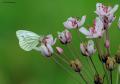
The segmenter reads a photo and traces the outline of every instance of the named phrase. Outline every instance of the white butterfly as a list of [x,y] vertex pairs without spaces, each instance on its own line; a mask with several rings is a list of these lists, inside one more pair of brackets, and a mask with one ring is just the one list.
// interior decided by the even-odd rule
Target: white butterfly
[[17,39],[18,37],[20,47],[24,50],[26,51],[30,51],[34,49],[40,44],[40,39],[41,41],[42,37],[35,33],[30,31],[22,30],[18,30],[17,32],[16,30]]

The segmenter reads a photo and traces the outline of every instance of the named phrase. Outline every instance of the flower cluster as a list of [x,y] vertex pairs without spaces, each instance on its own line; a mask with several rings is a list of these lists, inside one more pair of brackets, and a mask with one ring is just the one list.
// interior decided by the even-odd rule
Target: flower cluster
[[[65,29],[61,32],[58,32],[57,41],[58,39],[61,43],[61,45],[65,45],[65,47],[67,46],[70,51],[68,52],[73,53],[74,53],[73,50],[75,51],[74,49],[70,47],[72,42],[72,33],[69,31],[72,29],[78,29],[76,30],[80,32],[78,33],[84,34],[86,38],[89,38],[88,42],[80,42],[80,46],[79,46],[81,54],[79,54],[77,55],[81,57],[81,55],[82,55],[88,58],[88,60],[90,63],[89,65],[94,68],[95,72],[94,77],[94,84],[103,84],[105,79],[110,77],[110,80],[107,81],[107,84],[112,84],[112,73],[115,68],[116,64],[120,64],[120,49],[118,49],[117,54],[116,52],[115,56],[111,56],[110,49],[110,48],[109,29],[112,24],[112,22],[116,19],[115,12],[117,11],[118,7],[118,5],[116,5],[112,8],[111,6],[106,6],[101,3],[97,3],[96,5],[96,9],[95,13],[98,14],[93,23],[93,26],[88,29],[84,27],[83,26],[85,22],[86,18],[85,14],[80,20],[78,17],[69,17],[63,24]],[[71,59],[69,56],[65,55],[64,49],[59,46],[57,46],[55,45],[56,41],[56,37],[55,40],[51,34],[49,35],[43,36],[45,35],[39,35],[34,33],[30,31],[22,30],[18,30],[16,33],[17,36],[19,40],[19,44],[22,49],[26,51],[36,50],[37,51],[41,52],[41,54],[47,57],[51,57],[56,62],[59,64],[56,60],[56,57],[60,58],[63,61],[73,70],[77,73],[80,74],[81,78],[85,81],[86,84],[90,84],[89,83],[90,80],[85,78],[81,71],[82,71],[83,64],[80,59],[73,54],[75,56]],[[92,59],[92,57],[96,52],[97,51],[98,53],[98,57],[101,63],[104,68],[104,74],[101,74],[101,73],[97,71],[96,67]],[[103,52],[103,49],[100,44],[100,41],[103,36],[104,36],[105,40],[104,38],[105,47],[103,47],[107,50]],[[118,24],[118,28],[120,28],[120,19],[119,17]],[[120,68],[119,66],[118,71],[120,74]],[[106,74],[110,71],[110,75]],[[56,52],[53,47],[53,46],[55,46]],[[71,53],[70,55],[72,55]]]

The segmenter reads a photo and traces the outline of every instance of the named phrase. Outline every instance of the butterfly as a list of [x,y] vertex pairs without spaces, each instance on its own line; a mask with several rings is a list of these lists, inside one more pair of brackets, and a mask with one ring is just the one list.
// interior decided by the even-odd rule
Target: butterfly
[[17,32],[16,30],[16,35],[19,41],[19,45],[22,49],[26,51],[30,51],[34,49],[39,45],[42,38],[43,37],[33,32],[25,30],[18,30]]

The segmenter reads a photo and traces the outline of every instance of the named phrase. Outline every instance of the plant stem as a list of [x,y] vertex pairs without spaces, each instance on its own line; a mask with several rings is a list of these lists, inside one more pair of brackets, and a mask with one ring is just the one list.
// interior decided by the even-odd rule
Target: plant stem
[[112,71],[110,71],[110,84],[112,84]]
[[70,46],[73,50],[73,51],[80,60],[80,55],[77,51],[77,50],[74,46],[72,42]]
[[69,62],[65,59],[61,57],[61,56],[56,53],[54,53],[57,57],[67,64],[69,65]]
[[[102,50],[100,46],[100,41],[99,40],[101,39],[96,39],[96,45],[98,52],[99,56],[98,54],[100,61],[102,61],[102,59],[103,54]],[[108,81],[107,82],[109,83],[109,77],[106,70],[105,66],[103,62],[102,62],[101,63],[103,67],[104,73],[106,74],[106,78]]]
[[99,39],[100,41],[99,37],[97,40],[96,38],[96,49],[97,47],[98,55],[101,62],[103,54],[101,47],[100,48],[100,43]]
[[74,80],[78,83],[82,84],[81,81],[77,80],[72,74],[69,69],[68,69],[59,62],[52,56],[51,59],[63,69],[67,72],[70,74],[68,75],[71,75]]
[[119,74],[117,70],[116,74],[117,72],[116,83],[117,84],[119,84]]
[[106,78],[108,84],[109,82],[109,77],[106,69],[104,64],[102,63],[104,71]]
[[79,74],[86,84],[88,84],[88,83],[86,79],[82,74],[80,71]]
[[68,61],[72,60],[64,53],[61,54],[66,58],[67,62]]
[[94,62],[93,62],[91,57],[89,57],[92,64],[97,74],[98,74],[98,72],[94,64]]
[[120,65],[118,64],[117,66],[118,68],[116,72],[117,73],[116,76],[117,74],[116,80],[116,84],[120,84],[120,70],[119,72]]
[[69,50],[73,56],[74,60],[76,58],[75,53],[74,55],[73,51],[69,46],[68,44],[67,46]]
[[93,68],[89,59],[89,57],[87,57],[87,60],[91,69],[92,73],[95,75],[94,69]]
[[76,29],[76,30],[78,34],[78,37],[79,39],[81,44],[82,41],[79,37],[80,37],[80,34],[79,29]]

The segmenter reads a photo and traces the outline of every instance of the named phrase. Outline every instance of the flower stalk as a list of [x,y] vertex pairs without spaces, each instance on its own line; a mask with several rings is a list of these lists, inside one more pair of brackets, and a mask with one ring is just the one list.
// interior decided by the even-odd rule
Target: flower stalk
[[110,84],[112,84],[113,80],[112,82],[112,71],[110,71]]
[[93,61],[91,57],[90,56],[90,60],[96,72],[96,74],[99,74],[97,70]]
[[80,77],[83,79],[86,84],[89,84],[87,80],[82,74],[83,73],[79,73]]

